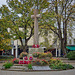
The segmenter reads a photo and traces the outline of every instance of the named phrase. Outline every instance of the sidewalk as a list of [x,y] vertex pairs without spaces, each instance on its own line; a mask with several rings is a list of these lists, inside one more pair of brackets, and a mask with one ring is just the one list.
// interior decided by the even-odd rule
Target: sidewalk
[[69,70],[57,71],[45,71],[41,72],[43,71],[39,72],[23,72],[17,71],[19,72],[15,71],[4,71],[0,70],[0,75],[75,75],[75,69],[71,69],[73,70]]
[[3,63],[0,63],[0,70],[2,67]]

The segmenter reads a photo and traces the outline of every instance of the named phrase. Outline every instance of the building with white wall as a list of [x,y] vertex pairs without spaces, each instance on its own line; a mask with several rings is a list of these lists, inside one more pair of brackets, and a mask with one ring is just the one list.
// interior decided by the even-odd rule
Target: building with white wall
[[[55,52],[56,52],[56,58],[57,56],[61,56],[60,44],[58,38],[56,38],[56,42],[54,43],[54,40],[53,40],[55,37],[58,37],[53,32],[51,33],[46,36],[48,39],[50,45],[53,45],[54,48],[55,48],[56,51]],[[16,58],[18,56],[18,45],[21,45],[21,43],[20,42],[19,39],[13,41],[13,44],[15,47],[12,48],[12,55],[15,55]],[[68,35],[68,38],[67,38],[67,45],[75,45],[75,31],[74,30],[72,30],[72,36],[70,36]],[[35,43],[33,43],[34,40],[33,38],[33,36],[31,37],[31,39],[28,41],[28,46],[31,46]],[[39,45],[40,43],[45,41],[44,37],[41,36],[39,36]],[[22,28],[20,28],[22,32]],[[24,40],[23,40],[24,41]],[[53,43],[54,43],[54,44]]]
[[68,33],[67,44],[68,45],[75,45],[75,29],[73,30],[71,30],[71,32],[72,36],[71,37]]

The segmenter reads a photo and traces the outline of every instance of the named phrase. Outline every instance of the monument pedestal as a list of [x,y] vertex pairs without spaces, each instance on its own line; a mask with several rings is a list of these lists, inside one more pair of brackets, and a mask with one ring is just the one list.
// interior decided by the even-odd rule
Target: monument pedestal
[[39,52],[44,53],[44,49],[42,48],[29,48],[29,56],[33,56],[31,55],[35,52]]

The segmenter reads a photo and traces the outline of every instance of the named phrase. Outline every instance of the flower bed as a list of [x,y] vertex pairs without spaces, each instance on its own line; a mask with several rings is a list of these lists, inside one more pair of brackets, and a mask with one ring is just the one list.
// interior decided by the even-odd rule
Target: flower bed
[[38,52],[34,52],[32,55],[34,56],[32,57],[40,57],[38,56],[42,53]]
[[[65,64],[58,58],[52,58],[52,54],[50,52],[44,53],[37,52],[33,53],[33,56],[28,57],[26,56],[22,58],[24,59],[14,58],[11,63],[9,62],[8,62],[3,65],[5,68],[6,69],[11,67],[12,65],[16,63],[17,66],[17,64],[20,65],[20,64],[24,66],[24,63],[27,67],[28,65],[28,69],[32,69],[32,66],[41,66],[39,67],[44,66],[48,66],[52,69],[55,70],[57,70],[55,69],[60,70],[73,69],[74,67],[73,66],[69,64]],[[37,57],[37,59],[34,59],[34,57]],[[26,53],[21,53],[21,55],[24,54]],[[46,58],[46,59],[45,60],[45,58]],[[49,59],[48,60],[48,58],[49,58]]]
[[20,59],[19,64],[29,64],[31,62],[29,61],[25,61],[21,60]]
[[34,61],[34,65],[42,65],[40,66],[44,65],[42,66],[48,65],[48,61],[47,61],[43,59],[43,60],[38,59]]
[[33,55],[33,57],[44,58],[48,57],[51,58],[52,58],[52,53],[50,52],[44,53],[36,52],[35,52],[31,55]]
[[69,69],[73,69],[74,67],[72,65],[68,64],[64,64],[60,59],[56,58],[57,59],[52,58],[49,63],[49,66],[53,69],[64,70]]
[[23,52],[21,53],[19,58],[22,59],[23,59],[23,57],[27,56],[27,52]]
[[15,58],[11,61],[15,64],[18,64],[19,63],[19,59],[17,58]]

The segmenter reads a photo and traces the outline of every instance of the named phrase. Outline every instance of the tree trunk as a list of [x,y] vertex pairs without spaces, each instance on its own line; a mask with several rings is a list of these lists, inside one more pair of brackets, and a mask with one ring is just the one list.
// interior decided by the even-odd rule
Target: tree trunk
[[61,56],[65,55],[64,54],[64,39],[59,40],[61,41]]
[[64,42],[65,54],[66,56],[66,51],[67,39],[67,22],[65,20],[65,24],[64,33]]
[[25,41],[25,46],[23,48],[23,52],[26,52],[27,50],[27,41]]

